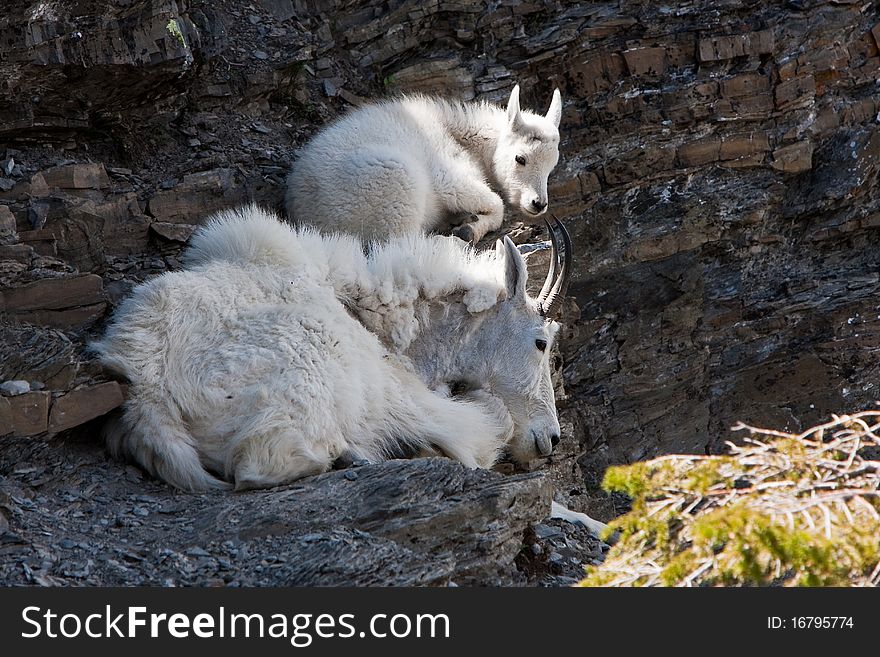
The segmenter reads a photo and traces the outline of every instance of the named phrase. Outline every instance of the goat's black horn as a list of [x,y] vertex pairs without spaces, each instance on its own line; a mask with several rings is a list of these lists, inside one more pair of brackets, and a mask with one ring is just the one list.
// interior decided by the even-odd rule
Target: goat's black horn
[[[561,236],[564,250],[559,275],[546,297],[541,300],[541,307],[544,315],[551,316],[567,293],[571,279],[573,256],[573,249],[570,235],[566,228],[556,215],[552,215],[556,228]],[[551,237],[554,247],[554,251],[558,254],[557,241]]]
[[537,299],[538,305],[542,313],[545,306],[545,301],[555,281],[557,275],[559,254],[559,243],[554,229],[545,217],[544,221],[547,227],[552,247],[551,250],[550,266],[547,275]]

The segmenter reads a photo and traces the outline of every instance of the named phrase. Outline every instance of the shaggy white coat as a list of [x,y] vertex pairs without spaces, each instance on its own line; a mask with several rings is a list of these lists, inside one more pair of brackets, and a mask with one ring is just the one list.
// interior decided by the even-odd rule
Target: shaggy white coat
[[488,103],[455,103],[424,96],[407,96],[391,101],[368,105],[351,112],[319,132],[299,153],[289,177],[286,198],[286,212],[296,223],[308,223],[324,230],[356,234],[366,241],[379,240],[413,231],[426,232],[443,229],[450,223],[466,222],[455,234],[474,242],[502,225],[505,198],[510,206],[529,216],[540,216],[548,206],[547,180],[559,157],[559,126],[562,108],[561,97],[557,89],[545,117],[520,108],[518,85],[511,94],[506,110]]
[[[92,345],[105,365],[131,381],[130,392],[119,421],[108,425],[107,440],[112,452],[134,458],[147,470],[179,488],[193,490],[234,485],[239,488],[272,486],[327,470],[338,456],[377,460],[405,451],[436,450],[472,467],[490,467],[505,444],[521,461],[550,451],[559,434],[547,355],[535,349],[536,338],[551,342],[557,326],[543,319],[525,292],[525,264],[509,239],[493,252],[478,254],[455,238],[406,236],[378,246],[367,257],[360,242],[349,236],[323,236],[308,228],[294,229],[255,207],[219,214],[193,237],[183,271],[167,273],[139,286],[118,309],[103,339]],[[461,385],[466,393],[450,397],[450,384]]]

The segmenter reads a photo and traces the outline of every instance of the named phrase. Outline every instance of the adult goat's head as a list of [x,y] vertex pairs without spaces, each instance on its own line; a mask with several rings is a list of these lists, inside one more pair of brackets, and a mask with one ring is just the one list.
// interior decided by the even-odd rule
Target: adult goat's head
[[509,445],[510,454],[517,462],[526,462],[536,457],[549,455],[561,437],[551,376],[551,351],[559,326],[552,318],[567,290],[572,268],[572,247],[568,232],[557,218],[553,216],[554,226],[547,222],[552,244],[551,267],[538,298],[530,297],[526,290],[527,270],[524,258],[508,237],[496,244],[496,252],[505,265],[506,298],[490,310],[474,336],[472,353],[474,382],[483,387],[503,401],[514,422],[514,433]]

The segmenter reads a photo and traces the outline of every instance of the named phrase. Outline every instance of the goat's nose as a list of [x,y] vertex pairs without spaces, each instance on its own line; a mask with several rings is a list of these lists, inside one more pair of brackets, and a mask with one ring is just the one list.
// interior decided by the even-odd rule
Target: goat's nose
[[537,454],[544,456],[550,456],[553,451],[553,447],[535,437],[534,441],[535,447]]
[[560,441],[560,436],[557,434],[553,434],[550,438],[552,446],[556,447]]
[[547,207],[547,203],[540,200],[541,199],[536,198],[531,201],[531,205],[534,210],[538,212],[542,211]]

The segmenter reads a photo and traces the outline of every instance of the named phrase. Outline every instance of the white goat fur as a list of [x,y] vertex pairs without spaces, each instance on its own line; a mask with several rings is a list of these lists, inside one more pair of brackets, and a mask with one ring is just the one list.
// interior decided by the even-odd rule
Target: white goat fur
[[298,223],[309,223],[325,230],[356,234],[367,242],[413,231],[427,232],[445,229],[454,218],[468,218],[456,234],[473,242],[501,226],[504,213],[503,196],[512,207],[531,217],[543,214],[548,204],[547,179],[558,160],[559,131],[562,106],[559,90],[555,91],[546,117],[520,108],[518,85],[512,92],[506,110],[488,103],[456,103],[424,96],[406,96],[390,101],[367,105],[346,115],[319,132],[298,154],[288,181],[286,207],[289,216]]
[[[523,351],[494,336],[478,337],[511,300],[510,266],[518,266],[517,294],[525,295],[525,267],[509,239],[496,250],[478,254],[455,238],[409,235],[375,246],[368,257],[356,237],[320,234],[308,228],[294,229],[254,206],[218,214],[192,238],[183,271],[167,273],[139,286],[119,307],[103,339],[91,345],[108,367],[129,379],[131,387],[122,415],[105,430],[111,452],[135,459],[149,471],[181,489],[198,490],[213,487],[267,487],[325,471],[339,455],[379,461],[405,446],[414,450],[437,450],[471,467],[489,467],[507,442],[526,459],[530,449],[550,452],[549,436],[558,434],[547,353],[525,354],[522,365],[496,393],[489,384],[452,398],[446,385],[455,376],[497,378],[490,353],[476,359],[474,351],[492,340],[500,345],[501,357]],[[518,312],[526,326],[525,344],[534,344],[534,332],[551,342],[557,326],[541,318],[526,295],[521,296]],[[531,398],[510,402],[510,381],[531,380]],[[482,370],[462,374],[462,361],[474,360]],[[497,328],[501,336],[520,329],[502,325]],[[459,341],[473,350],[455,350]]]

